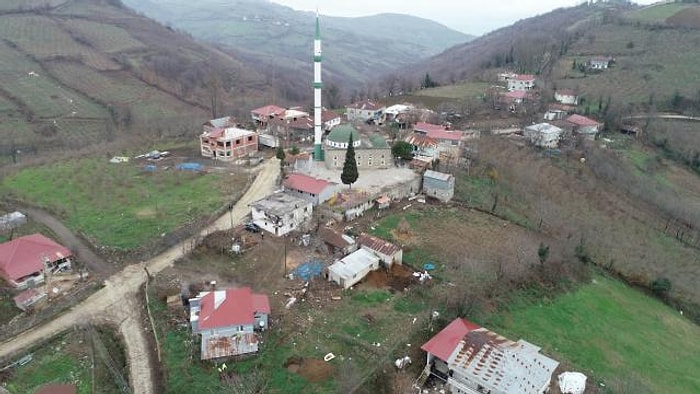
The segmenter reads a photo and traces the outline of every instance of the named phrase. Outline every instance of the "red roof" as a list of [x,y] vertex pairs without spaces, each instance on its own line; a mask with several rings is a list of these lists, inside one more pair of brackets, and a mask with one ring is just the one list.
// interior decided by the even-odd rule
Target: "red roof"
[[462,318],[457,318],[422,346],[421,349],[429,353],[434,355],[443,361],[447,362],[450,356],[465,335],[471,331],[481,328],[481,327]]
[[266,106],[251,110],[251,113],[261,116],[267,117],[271,117],[281,115],[286,111],[285,108],[280,107],[275,105],[268,105]]
[[269,313],[270,311],[268,296],[260,294],[253,294],[249,287],[239,288],[222,290],[210,292],[203,296],[200,301],[201,309],[199,317],[199,329],[206,329],[219,328],[237,325],[250,324],[254,323],[254,312]]
[[31,235],[25,236],[0,244],[0,276],[13,280],[19,279],[23,277],[40,271],[44,268],[43,259],[47,257],[50,262],[54,262],[73,255],[68,249],[48,238],[38,233]]
[[427,136],[430,138],[438,140],[452,140],[457,141],[461,140],[462,136],[462,131],[454,130],[455,131],[441,130],[428,131]]
[[516,80],[525,81],[533,81],[537,78],[533,75],[525,74],[520,74],[515,77]]
[[347,108],[365,110],[377,110],[383,108],[383,107],[376,103],[367,99],[365,99],[365,100],[353,103],[347,106]]
[[596,126],[600,124],[600,123],[596,121],[581,115],[575,114],[570,116],[565,120],[567,121],[574,124],[578,126]]
[[417,122],[414,126],[414,130],[420,132],[427,133],[431,131],[436,131],[434,130],[442,131],[446,130],[446,127],[442,125],[433,124],[424,122]]
[[325,180],[315,178],[302,174],[294,173],[285,178],[283,185],[287,188],[318,195],[327,187],[334,184]]
[[[397,253],[401,251],[401,248],[394,244],[377,237],[375,237],[366,233],[362,233],[358,238],[358,245],[365,246],[370,249],[388,256],[392,256]],[[389,202],[388,197],[386,202]]]
[[340,118],[340,115],[335,112],[324,109],[323,108],[321,117],[323,123],[329,122],[329,121]]
[[422,134],[415,133],[408,136],[404,141],[419,147],[430,147],[428,146],[437,147],[439,143],[434,139]]
[[504,94],[505,97],[512,99],[524,99],[528,96],[528,92],[524,91],[519,91],[515,90],[517,91],[511,91]]

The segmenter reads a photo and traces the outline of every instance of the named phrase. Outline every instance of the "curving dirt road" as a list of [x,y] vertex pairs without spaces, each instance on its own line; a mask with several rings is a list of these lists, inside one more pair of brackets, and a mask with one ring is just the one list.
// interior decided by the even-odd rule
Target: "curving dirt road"
[[231,211],[226,213],[206,228],[197,236],[186,240],[147,261],[128,266],[105,281],[106,286],[56,319],[34,328],[12,339],[0,344],[0,360],[17,354],[33,344],[58,334],[69,329],[75,325],[90,321],[117,325],[125,344],[131,383],[134,393],[143,394],[154,393],[153,369],[157,367],[151,364],[150,353],[146,331],[140,319],[141,304],[137,294],[146,281],[145,267],[152,275],[170,266],[178,259],[189,253],[200,239],[213,232],[231,228],[232,223],[240,223],[249,212],[249,204],[271,193],[274,189],[279,170],[279,160],[272,159],[264,163],[255,180]]

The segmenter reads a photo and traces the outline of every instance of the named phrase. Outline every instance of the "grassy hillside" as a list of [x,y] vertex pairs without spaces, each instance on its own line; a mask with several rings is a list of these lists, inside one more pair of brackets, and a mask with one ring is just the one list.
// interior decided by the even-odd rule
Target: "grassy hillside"
[[[307,86],[310,82],[312,67],[310,62],[314,29],[314,13],[296,11],[290,8],[266,1],[237,0],[232,2],[208,1],[191,2],[180,0],[153,0],[149,1],[125,0],[126,4],[154,18],[191,33],[196,37],[241,51],[267,65],[274,65],[279,76],[291,71],[298,75],[301,69]],[[326,81],[347,87],[365,84],[371,76],[380,74],[440,52],[450,46],[468,41],[471,37],[431,21],[415,17],[395,14],[383,14],[369,17],[345,18],[323,16],[321,20],[322,35],[324,43],[324,68]]]
[[514,301],[507,312],[493,319],[490,328],[511,338],[524,338],[528,341],[542,346],[548,354],[599,381],[603,381],[610,393],[657,393],[662,392],[691,393],[700,391],[700,382],[697,378],[697,367],[700,363],[700,328],[660,302],[609,278],[597,277],[591,283],[572,293],[561,296],[550,303],[536,304]]
[[212,97],[217,96],[216,112],[221,113],[252,106],[245,100],[255,100],[265,81],[260,74],[232,56],[202,45],[183,35],[157,24],[122,7],[119,2],[103,0],[64,0],[60,1],[38,1],[4,2],[0,7],[0,132],[5,137],[0,143],[0,164],[21,160],[23,155],[40,153],[59,148],[70,150],[117,139],[126,134],[131,138],[191,135],[201,123],[212,115]]

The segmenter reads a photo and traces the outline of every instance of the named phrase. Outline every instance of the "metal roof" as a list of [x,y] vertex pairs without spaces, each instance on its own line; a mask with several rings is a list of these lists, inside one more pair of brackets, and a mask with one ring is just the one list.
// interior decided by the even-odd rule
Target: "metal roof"
[[0,277],[4,277],[13,280],[19,279],[23,277],[40,271],[44,269],[44,260],[48,258],[48,262],[54,262],[71,256],[72,254],[68,249],[48,238],[40,234],[36,233],[31,235],[23,236],[7,242],[0,244]]
[[379,258],[370,252],[363,249],[358,249],[358,250],[346,256],[329,267],[330,270],[336,273],[341,277],[346,278],[353,278],[358,274],[370,267],[374,264],[378,264]]
[[394,244],[384,240],[365,233],[362,233],[358,238],[358,243],[360,246],[364,246],[372,250],[385,255],[392,256],[397,253],[401,251],[401,248]]
[[222,328],[236,325],[251,324],[254,322],[254,314],[257,312],[269,314],[270,312],[268,297],[262,294],[253,294],[250,288],[246,287],[199,293],[198,298],[201,298],[200,305],[201,310],[197,318],[199,329],[203,329]]
[[429,178],[436,179],[442,181],[447,182],[454,176],[451,174],[449,174],[435,171],[431,170],[426,170],[424,174],[424,178]]

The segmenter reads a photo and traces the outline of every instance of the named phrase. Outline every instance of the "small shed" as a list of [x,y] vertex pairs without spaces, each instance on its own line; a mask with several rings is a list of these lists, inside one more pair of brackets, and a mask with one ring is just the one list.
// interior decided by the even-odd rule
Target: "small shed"
[[383,239],[364,233],[362,233],[358,238],[358,243],[360,247],[376,255],[384,264],[385,268],[390,268],[394,263],[398,264],[402,264],[402,249],[398,246]]
[[377,208],[380,209],[384,209],[389,208],[390,204],[391,201],[389,197],[385,195],[383,195],[376,199]]
[[427,196],[432,197],[444,202],[449,202],[453,197],[454,193],[455,179],[453,175],[451,174],[444,173],[431,170],[426,170],[423,176],[423,191]]
[[324,243],[327,246],[329,253],[333,254],[339,252],[344,255],[352,252],[357,249],[357,245],[354,239],[348,235],[347,235],[328,227],[323,227],[319,229],[319,237]]
[[358,250],[346,256],[342,259],[336,262],[328,268],[328,280],[336,283],[346,289],[354,285],[360,281],[371,271],[378,269],[379,265],[379,257],[364,249],[358,249]]
[[36,289],[29,289],[21,292],[13,298],[16,306],[23,311],[25,311],[42,300],[47,297],[47,293]]

